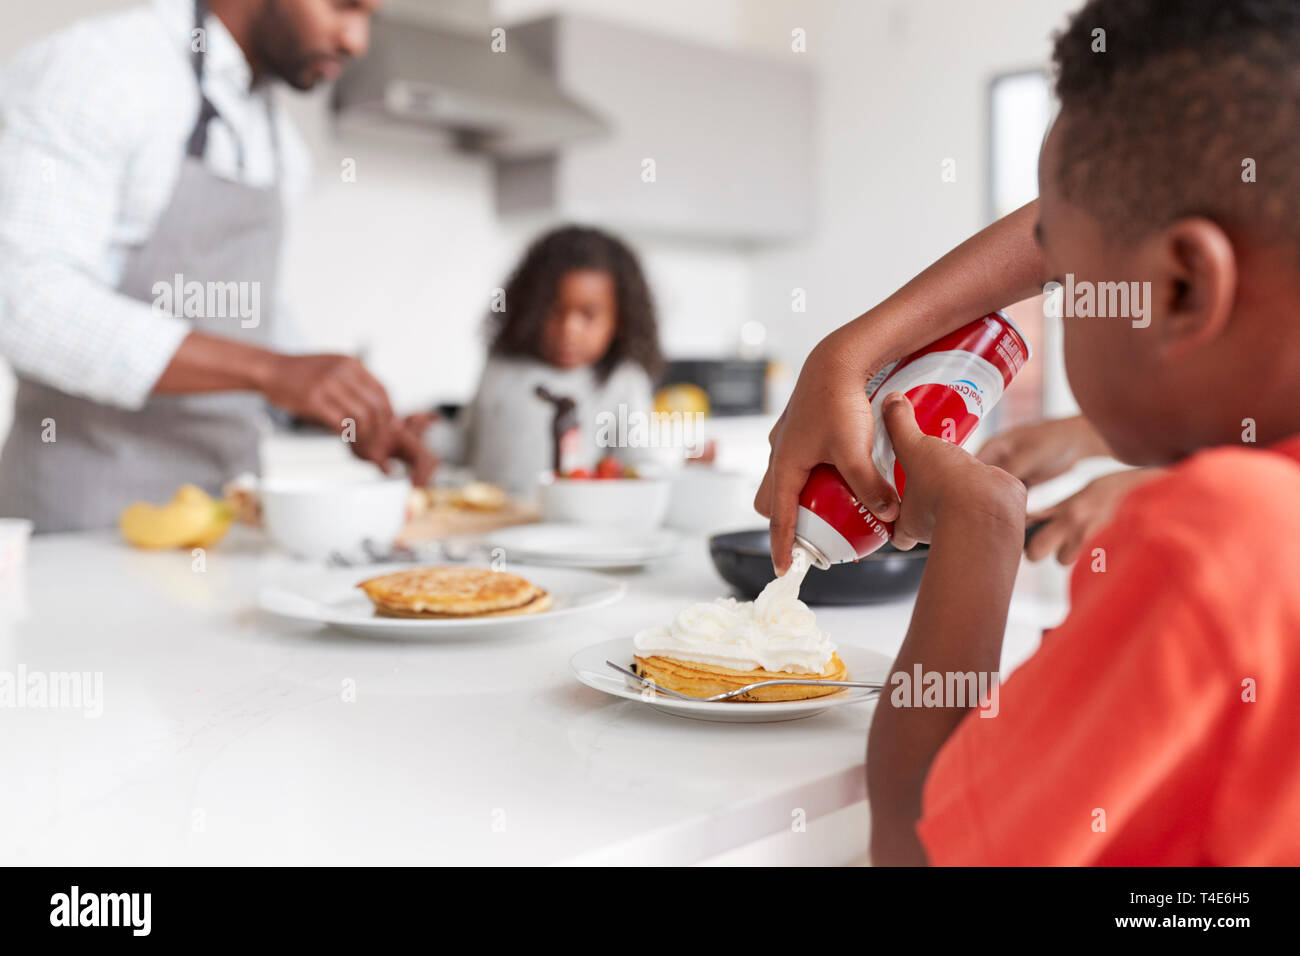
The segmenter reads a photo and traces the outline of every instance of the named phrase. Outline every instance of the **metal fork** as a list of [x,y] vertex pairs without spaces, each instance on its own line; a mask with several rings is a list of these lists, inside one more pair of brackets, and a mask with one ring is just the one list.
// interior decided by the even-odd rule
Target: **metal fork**
[[695,697],[683,694],[661,686],[649,679],[642,677],[635,672],[606,659],[607,666],[635,680],[644,686],[651,687],[657,694],[665,694],[682,700],[698,702],[716,702],[728,700],[758,688],[789,685],[808,686],[826,686],[869,689],[878,691],[883,689],[883,684],[876,682],[843,681],[810,679],[778,679],[755,682],[725,693],[707,697]]

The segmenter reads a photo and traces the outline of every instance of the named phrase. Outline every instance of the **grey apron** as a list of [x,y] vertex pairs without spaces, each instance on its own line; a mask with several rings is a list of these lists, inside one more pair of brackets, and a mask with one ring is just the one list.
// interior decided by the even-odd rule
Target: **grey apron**
[[[150,397],[142,410],[130,411],[81,399],[19,375],[12,428],[0,459],[0,515],[32,518],[37,532],[70,531],[112,526],[125,506],[134,500],[166,501],[182,483],[193,483],[215,493],[226,480],[243,471],[259,472],[259,440],[269,426],[264,399],[253,392],[221,392]],[[203,165],[209,123],[219,115],[202,91],[203,55],[200,50],[192,60],[202,102],[173,193],[150,239],[130,254],[118,292],[144,302],[155,302],[154,283],[198,282],[203,290],[257,289],[261,308],[257,326],[246,328],[239,309],[217,308],[230,315],[207,315],[209,301],[219,305],[222,297],[204,295],[203,315],[188,317],[196,329],[265,346],[269,341],[282,233],[282,214],[278,188],[255,188],[216,176]],[[173,314],[184,315],[185,297],[173,297]],[[197,0],[196,25],[202,28],[206,4]],[[53,420],[54,442],[46,441],[46,420]]]

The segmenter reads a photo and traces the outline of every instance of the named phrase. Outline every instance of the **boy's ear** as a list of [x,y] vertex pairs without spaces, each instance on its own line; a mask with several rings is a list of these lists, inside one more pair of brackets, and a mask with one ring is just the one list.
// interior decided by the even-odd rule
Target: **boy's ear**
[[1159,288],[1152,291],[1166,303],[1162,320],[1155,324],[1161,348],[1167,357],[1175,358],[1215,340],[1224,332],[1232,315],[1238,277],[1236,254],[1230,239],[1218,224],[1204,217],[1185,217],[1164,229],[1152,250],[1155,268],[1149,273],[1158,276]]

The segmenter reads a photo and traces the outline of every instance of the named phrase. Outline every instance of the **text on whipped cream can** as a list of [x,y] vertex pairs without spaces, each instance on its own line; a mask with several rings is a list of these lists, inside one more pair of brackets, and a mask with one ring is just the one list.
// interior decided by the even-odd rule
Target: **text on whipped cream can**
[[[878,372],[866,387],[874,419],[873,463],[902,498],[906,476],[896,459],[883,417],[883,398],[896,391],[906,395],[914,407],[918,426],[923,433],[963,445],[1031,356],[1030,346],[1011,320],[1001,311],[977,319]],[[855,561],[877,550],[892,538],[893,523],[880,520],[856,498],[833,465],[821,464],[812,470],[800,496],[795,531],[796,543],[808,550],[817,567]]]

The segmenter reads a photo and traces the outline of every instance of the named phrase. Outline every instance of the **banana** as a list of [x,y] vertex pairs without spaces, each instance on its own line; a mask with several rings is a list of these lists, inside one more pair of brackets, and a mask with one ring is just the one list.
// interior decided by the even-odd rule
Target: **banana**
[[203,547],[214,544],[224,536],[233,519],[233,513],[224,503],[213,498],[196,486],[188,484],[182,486],[168,503],[160,506],[145,502],[134,502],[121,513],[119,520],[119,528],[124,538],[134,546],[151,549]]
[[184,543],[185,548],[207,547],[217,543],[224,537],[234,520],[235,516],[234,511],[223,502],[214,500],[212,504],[212,512],[208,526],[203,530],[197,538]]

